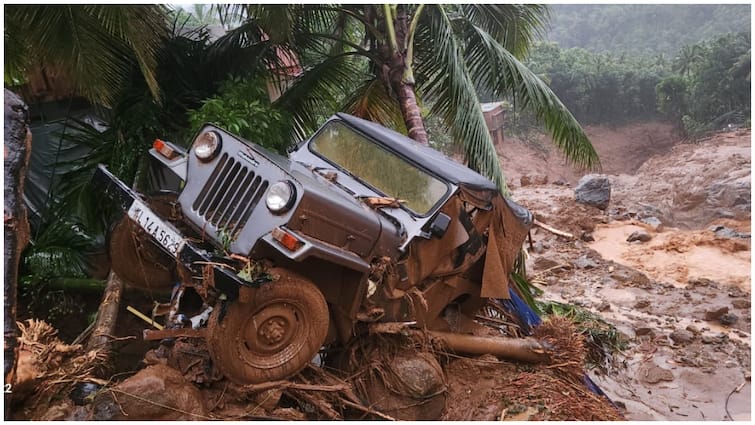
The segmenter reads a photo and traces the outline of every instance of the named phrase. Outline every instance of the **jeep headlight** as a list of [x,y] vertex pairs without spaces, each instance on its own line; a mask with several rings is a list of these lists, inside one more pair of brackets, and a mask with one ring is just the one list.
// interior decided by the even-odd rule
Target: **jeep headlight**
[[220,150],[221,143],[220,136],[216,133],[212,131],[207,131],[202,133],[194,140],[194,152],[197,158],[205,162],[213,159]]
[[294,185],[289,181],[280,181],[270,186],[266,198],[266,205],[270,211],[276,214],[280,214],[290,209],[294,204],[296,192]]

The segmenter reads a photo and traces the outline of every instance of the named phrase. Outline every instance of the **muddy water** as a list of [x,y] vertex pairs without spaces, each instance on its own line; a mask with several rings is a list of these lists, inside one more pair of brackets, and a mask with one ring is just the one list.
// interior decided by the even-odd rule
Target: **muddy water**
[[[594,233],[595,241],[589,245],[605,259],[633,268],[644,273],[652,280],[667,284],[669,289],[651,297],[653,304],[646,310],[637,308],[637,300],[650,296],[646,289],[631,287],[597,287],[584,295],[596,300],[610,300],[613,308],[600,314],[630,336],[640,327],[649,326],[655,331],[649,336],[635,339],[637,346],[628,352],[624,362],[627,368],[626,375],[613,377],[595,376],[596,381],[613,399],[625,402],[630,420],[725,420],[727,404],[732,420],[751,420],[751,385],[744,377],[750,361],[734,354],[750,345],[749,323],[739,323],[735,327],[724,326],[716,322],[701,320],[703,312],[715,305],[731,305],[729,291],[737,289],[751,293],[751,253],[749,240],[718,238],[711,231],[686,231],[670,229],[657,233],[637,223],[620,222],[597,226]],[[716,336],[728,341],[718,346],[699,343],[697,339],[687,345],[666,342],[668,331],[693,328],[702,329],[701,336]],[[645,243],[627,243],[630,233],[645,229],[653,238]],[[705,278],[721,283],[719,288],[696,288],[687,284],[691,280]],[[741,385],[740,391],[733,391]]]
[[739,245],[733,246],[730,240],[715,237],[714,233],[707,231],[682,231],[675,229],[669,229],[660,233],[648,232],[654,237],[648,243],[626,242],[627,237],[633,232],[646,229],[637,224],[614,223],[607,225],[597,225],[594,234],[595,241],[589,246],[600,253],[603,258],[640,270],[654,280],[670,283],[677,287],[684,288],[689,280],[699,278],[706,278],[728,285],[735,285],[746,291],[750,291],[751,269],[751,253],[749,249],[749,240],[739,241]]

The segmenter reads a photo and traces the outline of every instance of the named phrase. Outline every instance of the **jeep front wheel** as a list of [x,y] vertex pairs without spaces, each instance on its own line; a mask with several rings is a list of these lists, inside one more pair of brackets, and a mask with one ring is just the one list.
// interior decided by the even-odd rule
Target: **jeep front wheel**
[[319,350],[326,338],[329,324],[328,308],[323,296],[317,287],[309,281],[291,273],[285,273],[276,281],[266,284],[255,290],[250,302],[233,301],[224,308],[220,306],[213,313],[207,327],[207,341],[210,354],[218,369],[230,380],[238,384],[244,385],[288,378],[303,369]]

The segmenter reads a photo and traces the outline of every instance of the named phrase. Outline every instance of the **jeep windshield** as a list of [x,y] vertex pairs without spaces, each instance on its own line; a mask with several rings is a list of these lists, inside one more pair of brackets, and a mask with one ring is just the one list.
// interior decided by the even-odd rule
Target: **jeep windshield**
[[405,206],[418,215],[427,215],[448,191],[448,186],[443,182],[341,123],[337,121],[331,121],[311,140],[310,149],[387,197],[392,197],[401,200]]

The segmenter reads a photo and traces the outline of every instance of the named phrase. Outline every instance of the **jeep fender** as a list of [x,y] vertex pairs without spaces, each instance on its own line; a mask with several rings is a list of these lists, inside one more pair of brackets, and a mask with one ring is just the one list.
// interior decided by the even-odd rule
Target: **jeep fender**
[[291,251],[275,240],[271,232],[263,235],[262,240],[286,258],[295,262],[302,262],[310,258],[318,258],[364,274],[370,273],[370,265],[357,255],[335,246],[333,246],[297,233],[292,232],[299,240],[302,244],[295,251]]

